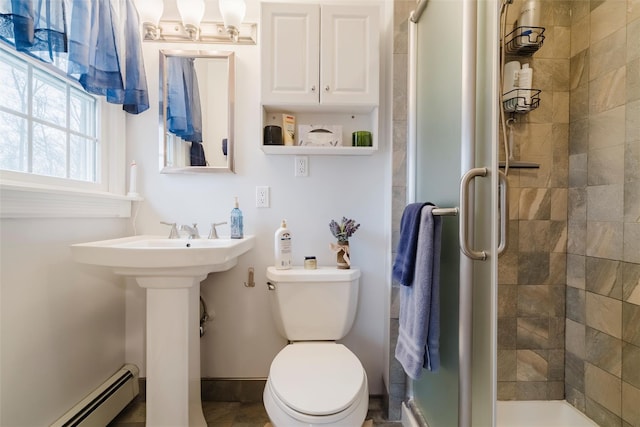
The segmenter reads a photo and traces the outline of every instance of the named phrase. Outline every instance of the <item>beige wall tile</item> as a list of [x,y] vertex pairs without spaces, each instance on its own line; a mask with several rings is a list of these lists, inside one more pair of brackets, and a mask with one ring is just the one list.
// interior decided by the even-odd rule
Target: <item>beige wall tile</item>
[[574,321],[570,319],[566,319],[566,351],[570,352],[581,359],[584,359],[585,355],[586,342],[585,339],[585,325]]
[[517,350],[517,381],[545,381],[548,377],[548,363],[542,355],[537,352],[529,350]]
[[588,292],[587,292],[585,301],[586,321],[586,325],[590,327],[606,333],[617,338],[622,338],[622,301]]
[[[584,50],[589,46],[590,32],[590,21],[591,23],[590,15],[587,13],[575,21],[571,28],[571,57]],[[582,5],[589,2],[574,2],[574,5]],[[573,9],[577,11],[577,8]]]
[[637,101],[630,102],[626,104],[626,119],[625,123],[626,133],[626,142],[640,142],[640,100],[635,100]]
[[585,271],[586,258],[585,256],[579,255],[567,254],[567,285],[574,288],[585,289],[586,283]]
[[631,22],[640,18],[640,0],[627,0],[627,22],[631,23]]
[[[638,32],[640,29],[640,19],[636,19],[636,20],[628,24],[627,29],[627,62],[630,62],[635,59],[640,58],[640,37],[638,37]],[[635,0],[637,1],[636,8],[636,12],[640,10],[640,0]]]
[[588,144],[589,150],[614,146],[624,144],[625,138],[626,108],[624,105],[592,115],[588,119],[588,132],[589,130]]
[[640,402],[640,388],[637,388],[627,383],[622,382],[622,417],[629,425],[634,426],[640,425],[640,405],[637,403]]
[[519,219],[526,219],[530,220],[537,219],[550,219],[551,199],[550,190],[543,188],[523,188],[520,190],[519,209]]
[[587,221],[586,250],[586,255],[603,258],[608,258],[618,260],[622,259],[623,251],[623,224],[615,222],[605,222]]
[[614,185],[600,185],[587,187],[587,221],[613,221],[622,222],[623,216],[623,184],[616,184]]
[[[588,186],[609,186],[615,184],[622,184],[624,181],[624,146],[620,145],[601,149],[590,150],[588,161]],[[621,220],[622,196],[622,192],[617,193],[620,197],[616,204],[612,207],[612,211],[617,215],[606,220],[612,221]],[[602,200],[591,200],[603,204],[609,204],[606,202],[612,202],[610,195],[606,201]]]
[[594,114],[614,108],[624,104],[626,100],[626,67],[621,67],[616,70],[607,73],[591,81],[589,85],[589,113]]
[[586,361],[598,367],[621,379],[622,371],[622,341],[607,334],[588,327],[586,333]]
[[[623,296],[624,301],[640,306],[640,264],[630,263],[623,263],[622,266]],[[640,369],[638,369],[638,373],[640,374]]]
[[568,198],[568,188],[551,188],[551,197],[550,220],[567,220]]
[[626,0],[605,0],[603,3],[591,12],[590,31],[590,43],[592,44],[602,39],[623,27],[626,23],[626,14],[627,4]]
[[626,64],[626,55],[627,51],[626,42],[627,35],[625,26],[605,38],[591,45],[590,50],[590,64],[589,68],[590,74],[590,80],[596,79],[608,72],[618,69]]
[[640,223],[624,223],[624,240],[623,257],[624,261],[636,263],[640,263]]
[[610,411],[617,415],[621,415],[621,395],[622,383],[620,379],[589,363],[585,364],[585,393],[587,397],[592,399]]

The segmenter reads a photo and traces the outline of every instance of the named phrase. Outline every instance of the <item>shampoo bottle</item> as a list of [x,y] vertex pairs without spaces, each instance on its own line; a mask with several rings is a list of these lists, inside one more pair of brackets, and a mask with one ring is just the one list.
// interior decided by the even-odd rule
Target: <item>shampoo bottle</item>
[[286,220],[282,220],[281,227],[276,230],[275,235],[275,268],[283,270],[292,268],[292,236],[286,224]]
[[522,65],[522,69],[518,73],[518,87],[523,90],[519,91],[518,105],[522,107],[530,107],[532,99],[531,98],[532,90],[532,78],[533,70],[526,63]]
[[503,101],[517,97],[517,92],[513,91],[518,87],[518,74],[521,68],[520,62],[516,60],[508,62],[504,65],[503,88]]
[[234,207],[231,212],[230,217],[230,237],[233,239],[243,239],[243,215],[239,207],[238,197],[235,197],[235,203]]

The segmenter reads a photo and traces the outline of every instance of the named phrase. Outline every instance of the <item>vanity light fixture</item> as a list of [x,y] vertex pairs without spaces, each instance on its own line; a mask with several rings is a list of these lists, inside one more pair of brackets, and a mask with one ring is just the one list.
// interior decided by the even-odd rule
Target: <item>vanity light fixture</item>
[[239,29],[246,12],[246,6],[244,0],[219,0],[219,8],[222,15],[226,31],[231,39],[236,43],[238,42],[239,34]]
[[143,27],[143,40],[158,40],[161,36],[161,30],[159,24],[164,8],[163,1],[151,0],[136,0],[135,5],[138,11],[140,21]]
[[143,42],[189,42],[231,44],[257,44],[257,23],[243,23],[246,7],[244,0],[219,0],[219,8],[224,22],[202,21],[205,9],[205,0],[180,0],[176,1],[181,20],[160,20],[163,10],[163,0],[135,0],[143,27]]

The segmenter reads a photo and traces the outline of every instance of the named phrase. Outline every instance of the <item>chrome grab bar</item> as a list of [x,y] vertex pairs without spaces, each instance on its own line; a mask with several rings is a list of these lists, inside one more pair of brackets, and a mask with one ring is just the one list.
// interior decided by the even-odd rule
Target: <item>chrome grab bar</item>
[[469,213],[470,209],[468,200],[469,196],[469,185],[477,176],[486,177],[488,173],[488,168],[472,168],[462,176],[460,187],[460,205],[461,217],[459,223],[459,234],[460,248],[465,255],[471,259],[476,260],[487,260],[487,255],[486,251],[477,251],[471,248],[469,244]]
[[500,205],[499,209],[500,221],[500,240],[496,255],[501,256],[507,248],[508,242],[508,221],[509,217],[508,194],[508,184],[505,172],[500,171],[498,176],[500,197],[499,201]]

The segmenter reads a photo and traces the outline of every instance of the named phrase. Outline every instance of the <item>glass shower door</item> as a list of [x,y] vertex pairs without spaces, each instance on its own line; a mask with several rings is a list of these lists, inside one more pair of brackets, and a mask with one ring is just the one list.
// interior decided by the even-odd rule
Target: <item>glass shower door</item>
[[[443,217],[441,268],[441,330],[440,341],[441,369],[436,372],[423,371],[422,377],[411,384],[414,405],[431,427],[472,426],[491,426],[494,422],[495,383],[497,262],[498,231],[497,192],[498,181],[496,129],[497,117],[496,89],[497,69],[497,2],[489,0],[476,3],[469,0],[430,0],[415,25],[410,25],[411,38],[410,49],[417,53],[413,59],[415,70],[415,163],[408,168],[415,173],[415,201],[431,201],[441,207],[461,206],[459,217]],[[486,251],[486,260],[473,260],[460,251],[460,220],[466,223],[472,252]],[[473,168],[486,168],[486,174],[469,180],[466,211],[461,204],[461,178]]]

